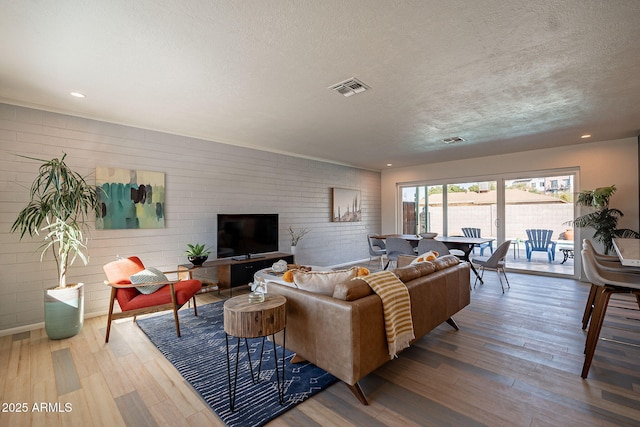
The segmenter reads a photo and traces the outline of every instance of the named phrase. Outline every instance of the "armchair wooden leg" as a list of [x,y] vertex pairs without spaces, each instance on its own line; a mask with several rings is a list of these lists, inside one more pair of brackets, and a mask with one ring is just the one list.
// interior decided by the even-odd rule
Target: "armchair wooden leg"
[[111,292],[109,308],[106,333],[105,342],[106,343],[108,343],[109,339],[113,312],[116,293],[116,289],[112,287]]
[[350,390],[358,399],[363,405],[369,405],[369,404],[366,397],[359,384],[357,382],[353,385],[351,385],[347,384],[347,385]]
[[176,328],[177,336],[181,337],[180,327],[179,323],[178,308],[174,285],[171,282],[170,287],[170,291],[172,304],[173,308],[174,318]]
[[196,298],[194,294],[193,299],[194,315],[197,316],[198,316],[196,301]]

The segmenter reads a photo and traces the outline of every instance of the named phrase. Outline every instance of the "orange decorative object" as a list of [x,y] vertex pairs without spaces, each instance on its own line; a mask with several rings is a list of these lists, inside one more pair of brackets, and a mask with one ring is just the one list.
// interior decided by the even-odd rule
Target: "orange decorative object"
[[289,271],[285,272],[282,278],[285,282],[292,283],[294,282],[293,270],[287,270]]
[[365,276],[369,275],[370,274],[370,270],[367,268],[363,267],[359,267],[358,270],[357,275],[358,277]]

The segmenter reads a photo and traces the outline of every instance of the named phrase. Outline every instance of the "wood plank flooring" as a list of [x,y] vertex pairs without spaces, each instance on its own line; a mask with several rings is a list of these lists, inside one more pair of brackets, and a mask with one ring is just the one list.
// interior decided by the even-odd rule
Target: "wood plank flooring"
[[[362,406],[344,384],[338,383],[271,422],[270,426],[561,426],[640,426],[640,313],[633,299],[618,295],[611,303],[588,380],[580,379],[585,333],[580,327],[589,285],[572,280],[509,273],[511,289],[502,294],[495,273],[486,272],[486,284],[473,290],[471,305],[455,316],[460,332],[443,324],[362,381],[363,389],[370,399],[371,406]],[[110,344],[104,344],[106,317],[87,319],[80,334],[70,339],[52,341],[40,330],[0,338],[0,358],[1,426],[219,426],[224,425],[129,318],[114,323]],[[212,293],[198,296],[201,304],[218,300],[218,296]]]

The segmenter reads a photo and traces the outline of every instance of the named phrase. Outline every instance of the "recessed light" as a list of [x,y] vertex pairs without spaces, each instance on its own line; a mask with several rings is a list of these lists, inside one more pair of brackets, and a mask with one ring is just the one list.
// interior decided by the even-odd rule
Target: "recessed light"
[[70,95],[77,98],[85,98],[85,95],[82,93],[77,91],[74,91],[70,92]]
[[392,163],[387,163],[386,165],[387,167],[391,167],[392,165]]
[[581,136],[582,139],[590,138],[593,135],[589,134],[584,134],[582,135]]

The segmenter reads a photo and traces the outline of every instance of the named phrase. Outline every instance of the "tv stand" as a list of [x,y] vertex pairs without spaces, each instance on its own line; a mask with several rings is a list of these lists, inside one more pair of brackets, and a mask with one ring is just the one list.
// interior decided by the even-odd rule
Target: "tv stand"
[[[292,254],[277,252],[276,253],[256,254],[252,254],[241,259],[239,257],[223,258],[205,262],[200,268],[217,268],[218,274],[218,289],[228,289],[247,284],[253,281],[254,272],[269,267],[278,260],[282,259],[291,265],[294,261],[294,257]],[[178,270],[194,268],[192,264],[178,265]]]

